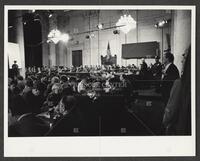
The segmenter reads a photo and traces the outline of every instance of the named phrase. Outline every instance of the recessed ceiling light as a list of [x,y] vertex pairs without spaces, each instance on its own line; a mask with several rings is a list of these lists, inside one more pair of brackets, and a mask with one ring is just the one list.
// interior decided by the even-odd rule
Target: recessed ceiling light
[[52,14],[49,14],[49,18],[53,17],[52,16]]

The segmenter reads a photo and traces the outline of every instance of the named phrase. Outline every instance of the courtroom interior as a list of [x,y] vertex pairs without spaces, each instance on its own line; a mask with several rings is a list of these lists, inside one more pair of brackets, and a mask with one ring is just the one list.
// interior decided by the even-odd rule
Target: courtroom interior
[[8,63],[8,136],[12,137],[37,136],[120,136],[148,136],[191,135],[191,10],[161,10],[157,9],[119,10],[114,9],[96,10],[91,9],[71,10],[39,9],[19,10],[8,10],[7,36],[8,42],[6,43]]

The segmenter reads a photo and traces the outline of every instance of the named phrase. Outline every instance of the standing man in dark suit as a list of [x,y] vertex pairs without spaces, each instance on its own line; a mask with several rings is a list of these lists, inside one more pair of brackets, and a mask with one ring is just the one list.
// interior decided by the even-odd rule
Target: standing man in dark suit
[[13,75],[15,79],[16,79],[16,78],[19,74],[19,68],[16,60],[14,60],[14,64],[12,66]]
[[155,62],[152,67],[151,69],[152,75],[153,73],[153,78],[156,80],[161,80],[162,74],[162,65],[160,61],[159,62],[160,57],[158,56],[155,57]]
[[173,62],[174,62],[174,55],[172,53],[168,52],[166,52],[163,56],[163,60],[164,68],[162,76],[161,91],[163,98],[163,100],[166,106],[167,101],[168,101],[171,89],[173,84],[175,80],[179,78],[179,72],[176,66]]

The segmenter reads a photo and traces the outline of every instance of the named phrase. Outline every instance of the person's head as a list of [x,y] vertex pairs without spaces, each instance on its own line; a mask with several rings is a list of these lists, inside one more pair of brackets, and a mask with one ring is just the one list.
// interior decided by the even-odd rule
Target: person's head
[[93,82],[92,85],[92,90],[96,91],[97,92],[102,90],[102,86],[100,81],[96,81],[98,82]]
[[62,92],[62,96],[67,95],[72,95],[73,93],[72,85],[71,87],[69,84],[65,83],[61,85]]
[[21,91],[20,91],[19,87],[15,86],[17,87],[14,87],[12,91],[14,95],[19,95]]
[[184,81],[187,82],[188,86],[191,82],[190,83],[191,78],[190,80],[191,76],[191,46],[189,46],[189,48],[185,51],[183,60],[182,61],[182,67],[183,65],[182,69],[182,73],[181,74],[182,80],[186,80]]
[[35,75],[31,75],[30,78],[32,79],[33,83],[34,84],[37,80],[36,76]]
[[18,86],[20,90],[22,93],[25,87],[25,83],[22,81],[18,81],[18,83],[17,88]]
[[144,71],[147,70],[147,66],[143,63],[141,64],[140,65],[140,70]]
[[77,101],[75,97],[73,96],[63,96],[61,100],[60,101],[59,106],[58,104],[59,108],[58,106],[59,112],[60,113],[64,113],[65,111],[69,111],[75,107],[77,103]]
[[159,56],[155,56],[155,62],[158,63],[160,58]]
[[59,97],[54,93],[50,93],[47,97],[47,101],[46,99],[48,106],[52,107],[57,105],[59,103],[60,99],[60,97]]
[[56,94],[59,94],[61,91],[61,84],[59,83],[55,83],[52,87],[52,92]]
[[109,81],[109,83],[112,88],[112,89],[116,89],[116,85],[120,82],[119,81],[115,76],[114,78],[110,78]]
[[62,75],[60,78],[60,83],[63,84],[61,83],[66,83],[68,81],[68,77],[66,75]]
[[41,80],[41,82],[47,85],[48,84],[48,80],[47,77],[42,77]]
[[18,63],[16,62],[18,61],[14,60],[14,64]]
[[25,85],[28,87],[32,88],[33,86],[33,80],[31,78],[27,78],[25,82]]
[[76,83],[76,77],[70,77],[69,79],[69,83]]
[[18,83],[16,80],[12,80],[10,83],[10,88],[12,92],[13,90],[17,85]]
[[143,57],[142,59],[142,63],[145,63],[145,59]]
[[38,81],[38,83],[37,81],[34,85],[33,91],[34,89],[35,95],[43,95],[43,94],[46,89],[46,88],[45,84]]
[[124,81],[126,77],[123,73],[121,76],[120,74],[120,81]]
[[51,79],[51,82],[52,84],[57,83],[59,83],[59,78],[55,76]]
[[82,78],[81,81],[83,83],[87,83],[87,78]]
[[166,52],[163,56],[163,62],[165,65],[171,63],[173,63],[174,59],[174,55],[172,53],[168,52]]

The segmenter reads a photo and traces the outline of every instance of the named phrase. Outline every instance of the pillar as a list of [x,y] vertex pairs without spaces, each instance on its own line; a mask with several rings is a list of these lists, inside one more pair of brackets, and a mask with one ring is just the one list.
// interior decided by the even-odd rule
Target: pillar
[[173,12],[172,26],[173,30],[172,31],[172,53],[174,53],[174,58],[175,56],[174,62],[177,66],[180,73],[182,70],[182,65],[181,61],[183,58],[183,56],[182,56],[185,51],[189,46],[191,43],[191,11],[189,10],[177,10]]
[[[49,61],[50,61],[49,65],[52,66],[56,66],[56,44],[52,43],[49,43]],[[49,19],[49,33],[52,29],[56,29],[57,27],[57,16],[54,12],[53,16]]]
[[25,77],[25,54],[24,39],[23,25],[22,18],[22,11],[20,10],[19,9],[16,13],[16,17],[20,17],[15,19],[16,21],[15,20],[16,30],[16,41],[19,45],[20,55],[21,62],[20,75],[23,75],[21,76]]

